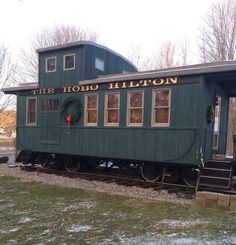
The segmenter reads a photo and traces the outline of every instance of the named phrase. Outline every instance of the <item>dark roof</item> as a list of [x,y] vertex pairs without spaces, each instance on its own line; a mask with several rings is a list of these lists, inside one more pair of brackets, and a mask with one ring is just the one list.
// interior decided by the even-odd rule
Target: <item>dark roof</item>
[[47,52],[52,51],[69,48],[76,47],[84,45],[89,45],[95,47],[100,48],[114,54],[115,55],[121,58],[127,62],[134,67],[138,71],[137,67],[130,61],[126,58],[118,53],[102,45],[98,44],[94,42],[88,41],[75,41],[77,42],[73,42],[66,44],[58,45],[50,47],[41,48],[36,50],[39,53]]
[[13,87],[3,88],[0,90],[6,94],[15,94],[19,91],[25,91],[35,89],[39,88],[38,87],[38,83],[23,83],[21,84],[17,87]]
[[81,85],[90,83],[101,83],[119,81],[124,80],[147,79],[165,77],[185,76],[192,75],[199,75],[224,72],[235,71],[236,73],[236,61],[226,61],[224,62],[219,62],[200,64],[185,66],[176,67],[158,70],[153,70],[141,72],[135,72],[126,74],[122,73],[122,74],[109,75],[97,78],[97,79],[81,81],[78,83]]

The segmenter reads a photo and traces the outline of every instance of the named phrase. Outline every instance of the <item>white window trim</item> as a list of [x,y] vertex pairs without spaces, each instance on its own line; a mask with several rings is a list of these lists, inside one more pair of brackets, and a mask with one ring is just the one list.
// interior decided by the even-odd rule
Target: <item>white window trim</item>
[[[120,120],[120,93],[115,93],[116,92],[112,93],[106,93],[105,95],[105,99],[104,114],[104,126],[119,126]],[[108,95],[110,95],[111,94],[117,94],[118,96],[118,108],[113,108],[114,110],[118,110],[118,123],[108,123],[108,119],[107,112],[108,110],[112,110],[113,109],[108,109],[107,107]]]
[[[47,57],[45,60],[45,69],[46,73],[56,72],[57,63],[57,59],[56,56],[52,56],[54,57]],[[50,71],[46,68],[48,68],[47,63],[48,60],[51,59],[53,59],[51,58],[55,59],[55,70]]]
[[[26,100],[26,125],[29,126],[36,126],[37,124],[37,97],[27,97]],[[35,106],[36,104],[35,109],[35,123],[28,123],[28,101],[31,99],[35,99]]]
[[[104,72],[105,68],[105,65],[104,60],[100,59],[96,57],[95,58],[95,68],[100,71]],[[103,69],[98,69],[100,68],[96,67],[96,61],[103,63]]]
[[[128,91],[127,96],[127,110],[126,123],[128,127],[141,127],[143,126],[143,122],[144,108],[144,91],[142,90],[137,90],[133,91]],[[130,101],[130,95],[131,93],[135,93],[136,92],[141,92],[143,94],[142,99],[142,107],[136,107],[132,109],[142,109],[142,123],[130,123],[129,116],[130,115],[129,110],[133,108],[131,108],[129,107]]]
[[[171,104],[171,89],[154,89],[152,92],[152,114],[151,119],[152,123],[152,127],[168,127],[170,126]],[[155,123],[155,115],[154,111],[155,101],[155,92],[158,91],[169,91],[169,106],[167,107],[168,106],[157,107],[159,108],[169,108],[168,119],[168,123]]]
[[[75,53],[70,53],[72,54],[67,54],[63,56],[63,70],[68,71],[66,70],[71,70],[75,69]],[[74,67],[69,68],[65,68],[65,61],[66,57],[68,57],[69,56],[73,56],[74,58]]]
[[[98,113],[99,100],[99,96],[96,92],[96,94],[86,94],[84,98],[84,103],[85,107],[84,108],[85,112],[84,110],[84,126],[97,126],[98,124],[98,118],[99,114]],[[88,96],[90,96],[91,95],[96,95],[97,97],[97,107],[92,109],[87,109],[87,100]],[[87,111],[90,110],[94,110],[96,109],[97,111],[97,122],[95,123],[88,123],[87,120]]]

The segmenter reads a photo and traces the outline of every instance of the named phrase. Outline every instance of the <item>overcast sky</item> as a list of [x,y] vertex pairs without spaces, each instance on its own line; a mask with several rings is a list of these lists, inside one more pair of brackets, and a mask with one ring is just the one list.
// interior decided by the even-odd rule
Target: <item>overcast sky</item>
[[91,29],[99,34],[99,43],[103,44],[126,57],[130,47],[140,45],[143,54],[149,56],[158,49],[163,41],[170,40],[177,42],[187,39],[195,46],[201,22],[210,5],[214,0],[1,0],[0,27],[0,43],[4,43],[15,55],[22,48],[26,47],[31,36],[42,29],[57,24],[69,24],[78,25],[83,28],[87,28]]

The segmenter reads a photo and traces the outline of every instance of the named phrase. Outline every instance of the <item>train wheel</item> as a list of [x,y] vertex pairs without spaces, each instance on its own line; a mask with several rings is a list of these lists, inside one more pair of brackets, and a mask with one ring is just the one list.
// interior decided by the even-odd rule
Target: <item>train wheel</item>
[[183,181],[184,181],[186,185],[194,187],[194,185],[195,187],[197,182],[198,176],[198,171],[197,171],[193,168],[189,169],[191,168],[188,168],[184,170],[183,173]]
[[78,172],[80,168],[81,165],[79,160],[78,159],[66,158],[64,162],[65,167],[66,171],[71,172]]
[[141,174],[144,180],[146,180],[148,182],[156,182],[161,176],[161,171],[154,165],[150,163],[142,163],[141,167],[140,165]]

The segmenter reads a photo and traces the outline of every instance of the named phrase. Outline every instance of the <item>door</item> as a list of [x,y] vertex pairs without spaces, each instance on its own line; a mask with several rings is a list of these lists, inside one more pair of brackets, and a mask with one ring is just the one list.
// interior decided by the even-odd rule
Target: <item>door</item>
[[59,144],[60,142],[60,116],[59,103],[59,99],[49,99],[51,100],[45,99],[47,100],[41,100],[41,116],[40,120],[41,128],[41,137],[40,142],[46,144]]

